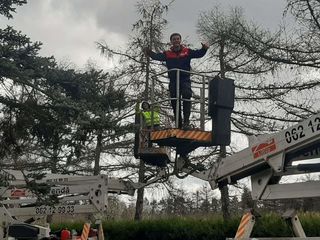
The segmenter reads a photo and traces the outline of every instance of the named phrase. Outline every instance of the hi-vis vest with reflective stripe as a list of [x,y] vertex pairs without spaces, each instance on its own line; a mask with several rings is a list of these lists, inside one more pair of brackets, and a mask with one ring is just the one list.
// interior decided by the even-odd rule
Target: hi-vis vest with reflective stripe
[[[152,112],[150,111],[142,111],[142,114],[145,120],[147,126],[151,126],[152,121],[151,117],[152,119]],[[153,123],[154,125],[158,125],[160,124],[160,120],[159,113],[154,111],[153,114]]]

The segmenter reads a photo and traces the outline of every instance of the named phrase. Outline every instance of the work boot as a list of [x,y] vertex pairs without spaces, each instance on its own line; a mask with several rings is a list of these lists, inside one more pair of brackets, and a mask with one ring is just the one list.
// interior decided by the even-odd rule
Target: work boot
[[188,130],[192,128],[189,121],[184,121],[184,123],[182,127],[182,129],[187,130]]

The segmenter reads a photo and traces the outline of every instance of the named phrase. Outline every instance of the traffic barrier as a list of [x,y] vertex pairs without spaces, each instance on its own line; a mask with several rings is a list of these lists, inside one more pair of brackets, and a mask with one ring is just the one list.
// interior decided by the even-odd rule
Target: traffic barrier
[[85,223],[83,227],[83,228],[81,236],[81,238],[79,239],[83,240],[87,240],[88,238],[89,233],[90,229],[90,223]]
[[255,222],[254,219],[254,217],[251,212],[247,212],[249,213],[244,214],[239,225],[238,229],[236,233],[235,239],[240,240],[240,239],[249,238]]

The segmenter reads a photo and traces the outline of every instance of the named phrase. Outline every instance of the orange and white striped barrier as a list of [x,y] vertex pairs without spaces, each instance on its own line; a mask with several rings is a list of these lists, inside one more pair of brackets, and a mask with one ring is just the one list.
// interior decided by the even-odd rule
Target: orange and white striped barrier
[[235,239],[240,240],[240,239],[249,238],[251,234],[253,227],[255,223],[255,219],[254,215],[250,212],[249,212],[245,214],[244,214],[239,225],[238,229],[236,233]]
[[212,138],[212,134],[211,132],[198,130],[193,129],[189,130],[175,129],[168,129],[164,130],[159,130],[151,132],[151,140],[155,141],[170,138],[174,138],[181,139],[194,140],[208,142],[210,142]]
[[87,240],[89,235],[90,229],[90,223],[85,223],[83,227],[82,233],[81,236],[81,238],[79,239],[83,240]]

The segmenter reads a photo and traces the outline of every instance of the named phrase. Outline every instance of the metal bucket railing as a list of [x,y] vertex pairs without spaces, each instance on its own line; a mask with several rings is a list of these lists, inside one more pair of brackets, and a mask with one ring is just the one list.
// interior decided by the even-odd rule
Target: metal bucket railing
[[[176,109],[175,128],[179,128],[179,108],[181,112],[181,101],[190,101],[192,106],[191,107],[191,113],[198,113],[200,118],[195,120],[199,122],[200,129],[205,131],[205,123],[206,117],[208,111],[207,107],[208,95],[208,84],[209,78],[213,78],[210,76],[190,71],[186,71],[181,69],[169,69],[171,70],[161,72],[153,75],[151,78],[151,97],[152,127],[153,125],[153,114],[154,106],[162,103],[167,101],[176,100]],[[160,99],[156,99],[155,94],[155,83],[159,82],[166,85],[170,84],[168,80],[162,81],[158,79],[171,71],[176,71],[176,98],[172,98]],[[191,84],[191,89],[193,94],[191,94],[197,98],[191,99],[185,99],[181,97],[180,90],[180,80],[181,72],[184,72],[190,74],[190,76],[195,76],[199,78],[199,81],[191,80],[190,78]],[[195,93],[199,93],[199,96],[195,94]],[[165,78],[168,79],[167,75]],[[169,87],[166,88],[169,89]]]

